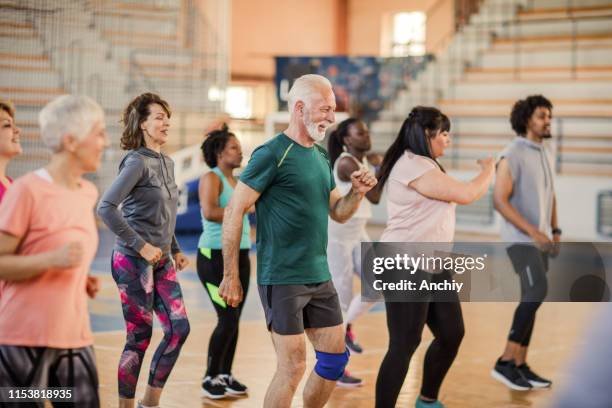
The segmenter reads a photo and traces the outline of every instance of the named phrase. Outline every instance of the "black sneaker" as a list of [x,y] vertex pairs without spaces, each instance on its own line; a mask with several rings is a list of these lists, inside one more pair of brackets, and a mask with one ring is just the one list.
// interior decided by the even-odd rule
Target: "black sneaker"
[[208,398],[213,399],[220,399],[226,397],[226,386],[225,382],[221,376],[217,375],[216,377],[206,376],[202,383],[202,395]]
[[533,388],[546,388],[551,387],[552,381],[541,377],[532,371],[528,365],[525,363],[516,367],[522,374],[526,378]]
[[225,393],[232,395],[242,395],[247,394],[248,388],[237,380],[231,375],[225,374],[221,374],[220,376],[223,380],[225,384]]
[[357,342],[355,336],[350,327],[351,326],[347,326],[347,328],[345,336],[345,342],[350,351],[357,354],[361,354],[363,352],[363,348]]
[[526,391],[531,389],[532,387],[530,383],[516,366],[513,360],[502,362],[499,358],[491,372],[491,376],[511,389],[519,391]]
[[346,387],[348,388],[359,387],[363,385],[363,383],[362,379],[352,376],[348,370],[345,370],[342,376],[337,380],[336,385],[340,387]]

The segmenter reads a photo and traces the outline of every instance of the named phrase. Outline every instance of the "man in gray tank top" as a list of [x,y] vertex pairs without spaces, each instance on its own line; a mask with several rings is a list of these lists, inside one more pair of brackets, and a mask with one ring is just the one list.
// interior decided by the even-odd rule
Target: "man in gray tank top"
[[552,165],[543,141],[551,137],[550,129],[552,114],[552,103],[542,95],[534,95],[516,102],[512,111],[510,121],[517,136],[502,152],[498,163],[494,191],[494,206],[503,218],[501,232],[501,239],[509,244],[507,250],[513,266],[521,281],[521,302],[516,309],[504,353],[497,361],[491,373],[492,377],[514,390],[525,391],[535,388],[549,387],[552,382],[534,373],[526,363],[526,356],[535,321],[535,314],[547,292],[546,272],[548,267],[548,255],[553,249],[553,242],[559,242],[561,232],[557,223]]

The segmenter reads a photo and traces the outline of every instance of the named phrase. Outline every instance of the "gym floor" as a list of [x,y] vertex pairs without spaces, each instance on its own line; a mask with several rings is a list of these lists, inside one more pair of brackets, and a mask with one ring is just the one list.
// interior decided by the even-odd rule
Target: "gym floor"
[[[567,368],[597,305],[588,303],[545,303],[539,310],[528,361],[536,371],[553,380],[552,389],[523,392],[511,391],[490,377],[489,372],[502,351],[516,303],[462,303],[466,334],[455,362],[443,384],[439,399],[450,408],[494,407],[498,408],[547,407],[556,389],[561,387],[566,376]],[[266,329],[255,283],[255,257],[252,256],[252,278],[242,318],[233,374],[250,388],[248,397],[212,401],[200,396],[200,384],[205,368],[208,340],[217,320],[215,314],[195,272],[195,256],[189,269],[179,274],[192,331],[163,392],[161,404],[164,408],[179,407],[262,407],[267,386],[275,371],[275,355],[269,335]],[[100,277],[102,289],[90,305],[100,383],[102,406],[117,406],[117,363],[123,347],[125,334],[117,288],[109,272],[109,260],[112,238],[103,236],[100,254],[93,266],[93,273]],[[362,355],[352,355],[348,368],[354,375],[364,380],[363,387],[351,389],[337,387],[328,403],[329,407],[364,408],[373,406],[377,372],[386,350],[388,338],[383,303],[354,323],[354,331],[365,350]],[[421,343],[414,356],[397,405],[411,407],[419,391],[424,353],[432,338],[431,333],[426,329]],[[162,336],[161,329],[156,323],[153,338],[140,373],[137,398],[143,395],[148,376],[149,361]],[[302,407],[301,386],[294,398],[293,406]],[[308,373],[314,364],[314,352],[308,347]],[[375,240],[381,229],[374,227],[369,231]],[[355,291],[360,283],[355,278]]]

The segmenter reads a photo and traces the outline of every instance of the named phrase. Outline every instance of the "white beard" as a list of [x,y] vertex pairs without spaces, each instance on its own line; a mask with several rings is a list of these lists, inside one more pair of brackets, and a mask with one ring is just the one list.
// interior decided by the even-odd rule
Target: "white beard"
[[310,137],[315,141],[318,142],[322,141],[325,137],[325,130],[327,129],[323,129],[323,131],[319,131],[318,128],[318,124],[313,122],[310,122],[310,118],[304,118],[304,124]]

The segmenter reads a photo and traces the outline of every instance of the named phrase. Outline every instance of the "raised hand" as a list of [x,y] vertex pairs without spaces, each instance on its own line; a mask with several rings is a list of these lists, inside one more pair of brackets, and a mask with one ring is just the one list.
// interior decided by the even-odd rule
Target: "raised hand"
[[373,173],[369,171],[364,169],[359,169],[361,170],[354,171],[351,175],[352,188],[356,192],[363,194],[367,193],[370,190],[377,184],[377,180]]
[[492,157],[488,157],[486,158],[477,160],[478,165],[480,166],[482,171],[494,171],[495,167],[495,161]]

